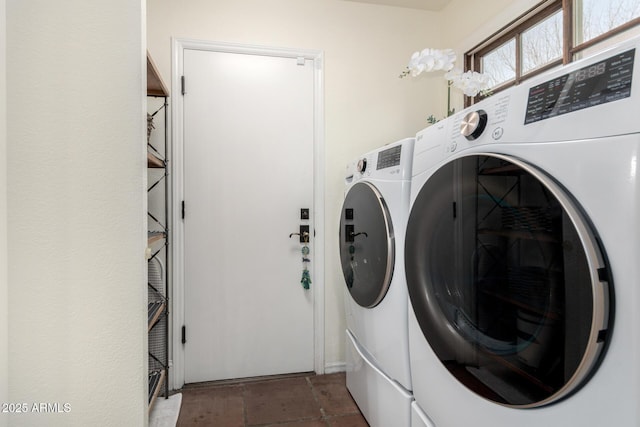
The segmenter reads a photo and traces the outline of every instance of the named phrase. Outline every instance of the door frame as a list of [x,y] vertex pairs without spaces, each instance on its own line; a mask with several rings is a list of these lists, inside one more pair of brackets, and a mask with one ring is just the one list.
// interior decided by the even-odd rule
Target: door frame
[[302,58],[313,61],[314,70],[313,165],[313,211],[315,240],[314,245],[313,293],[314,345],[314,369],[317,374],[323,374],[325,370],[325,344],[324,340],[325,310],[324,288],[325,264],[324,256],[325,248],[324,216],[325,206],[324,198],[325,158],[324,123],[324,95],[323,52],[319,50],[292,49],[178,38],[172,38],[172,96],[171,108],[172,160],[170,167],[173,192],[171,207],[171,223],[173,270],[172,278],[173,288],[171,297],[172,347],[170,353],[170,387],[176,390],[184,385],[184,373],[185,363],[184,348],[180,331],[185,319],[184,278],[184,224],[181,217],[181,204],[184,194],[184,183],[183,98],[181,94],[181,78],[184,68],[184,50],[200,50],[216,52],[248,54],[289,58]]

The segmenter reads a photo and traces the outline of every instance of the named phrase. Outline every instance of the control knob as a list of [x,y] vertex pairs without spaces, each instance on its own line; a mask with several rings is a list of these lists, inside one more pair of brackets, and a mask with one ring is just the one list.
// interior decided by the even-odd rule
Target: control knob
[[367,165],[367,161],[366,158],[363,158],[359,160],[357,166],[357,171],[360,173],[364,173],[366,169]]
[[485,129],[488,120],[487,113],[483,110],[478,110],[466,114],[462,120],[460,127],[460,133],[464,136],[471,141],[477,139],[482,133]]

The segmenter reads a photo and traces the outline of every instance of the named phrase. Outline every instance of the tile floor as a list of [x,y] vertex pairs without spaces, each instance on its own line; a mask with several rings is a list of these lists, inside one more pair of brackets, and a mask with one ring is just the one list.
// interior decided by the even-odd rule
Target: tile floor
[[367,427],[368,425],[346,388],[344,373],[323,375],[300,375],[283,378],[261,379],[255,381],[217,384],[211,383],[185,386],[182,390],[182,405],[177,427],[216,426],[227,427],[265,426],[310,427]]

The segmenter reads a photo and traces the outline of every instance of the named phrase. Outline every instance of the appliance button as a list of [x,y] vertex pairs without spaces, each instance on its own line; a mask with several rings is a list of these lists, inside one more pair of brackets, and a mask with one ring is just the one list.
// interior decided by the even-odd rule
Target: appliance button
[[366,169],[367,165],[367,161],[366,158],[363,158],[358,161],[357,167],[357,171],[361,173],[364,173]]
[[464,136],[469,140],[475,140],[481,135],[485,128],[488,120],[487,113],[483,110],[478,110],[466,114],[461,123],[460,128],[460,133]]

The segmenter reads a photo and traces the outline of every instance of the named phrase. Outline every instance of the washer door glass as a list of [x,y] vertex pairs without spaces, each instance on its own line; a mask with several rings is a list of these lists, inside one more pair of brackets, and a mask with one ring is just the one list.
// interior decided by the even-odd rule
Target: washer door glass
[[482,397],[504,405],[523,408],[541,406],[558,400],[577,390],[597,366],[606,340],[609,316],[609,274],[594,234],[578,206],[556,182],[537,169],[521,161],[499,155],[487,154],[461,157],[446,164],[435,172],[422,187],[412,207],[407,228],[405,259],[408,289],[412,306],[422,332],[436,355],[448,370],[463,384]]
[[383,299],[389,287],[393,273],[394,261],[394,237],[392,225],[388,209],[379,191],[372,185],[366,182],[359,182],[352,186],[345,197],[340,224],[340,250],[341,262],[346,285],[352,297],[362,307],[374,307]]

